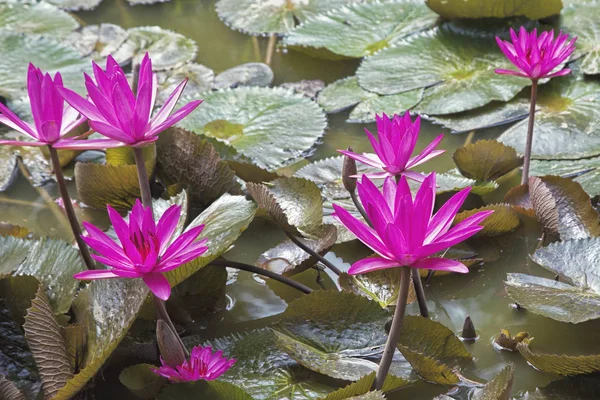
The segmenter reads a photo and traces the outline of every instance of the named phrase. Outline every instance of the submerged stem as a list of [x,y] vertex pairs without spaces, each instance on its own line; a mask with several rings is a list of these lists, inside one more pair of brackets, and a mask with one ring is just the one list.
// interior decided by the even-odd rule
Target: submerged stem
[[291,241],[300,248],[323,264],[327,267],[338,276],[343,272],[329,261],[319,254],[303,243],[295,236],[289,232],[285,231],[286,234]]
[[149,181],[148,175],[145,167],[145,163],[142,148],[133,148],[135,160],[136,165],[138,174],[138,178],[142,200],[142,204],[146,207],[152,208],[152,199]]
[[525,153],[524,152],[523,171],[521,184],[528,184],[529,180],[529,172],[531,155],[533,138],[534,125],[535,119],[535,115],[537,96],[537,90],[538,84],[537,80],[532,80],[530,106],[527,135]]
[[269,65],[270,67],[276,44],[277,40],[277,35],[274,33],[272,33],[269,38],[269,39],[265,60],[265,64]]
[[298,290],[306,294],[312,293],[312,289],[300,283],[288,278],[281,275],[268,270],[250,265],[238,262],[226,260],[222,259],[223,260],[215,260],[210,263],[212,265],[225,267],[229,267],[254,273],[265,276],[272,279],[280,282]]
[[428,310],[424,290],[419,272],[419,270],[415,268],[411,268],[412,278],[418,302],[420,312],[421,316],[426,317],[424,318],[429,318]]
[[88,269],[91,270],[95,269],[95,264],[91,256],[88,248],[85,242],[83,241],[81,228],[77,219],[65,181],[57,150],[50,145],[48,147],[53,168],[61,196],[64,204],[64,208],[68,219],[82,258]]
[[410,272],[409,267],[400,267],[400,290],[398,299],[392,322],[391,327],[380,364],[376,374],[375,385],[375,390],[381,390],[389,370],[399,337],[403,322],[405,312],[410,281]]
[[154,298],[155,307],[159,315],[159,318],[165,321],[169,327],[174,333],[186,356],[189,357],[189,353],[187,349],[183,343],[174,325],[167,312],[165,302],[161,299],[152,294],[153,300]]

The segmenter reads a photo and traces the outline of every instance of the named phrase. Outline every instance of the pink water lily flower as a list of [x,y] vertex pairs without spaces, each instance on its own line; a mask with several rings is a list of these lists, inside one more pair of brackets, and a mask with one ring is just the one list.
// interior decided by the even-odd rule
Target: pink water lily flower
[[58,148],[81,149],[96,149],[116,147],[125,145],[131,147],[142,147],[157,140],[159,133],[174,125],[194,110],[203,100],[198,100],[190,102],[171,114],[185,87],[187,79],[180,83],[167,99],[158,112],[152,117],[157,91],[157,79],[156,74],[152,72],[152,64],[147,52],[140,65],[137,92],[134,94],[123,71],[111,55],[107,58],[106,71],[93,62],[94,81],[89,75],[85,74],[85,82],[89,98],[88,100],[73,91],[65,88],[59,90],[66,101],[90,120],[90,127],[95,131],[107,137],[109,139],[79,140],[71,140],[61,143]]
[[98,253],[92,255],[93,259],[111,268],[104,270],[88,270],[75,274],[74,278],[84,280],[118,278],[142,278],[146,285],[159,299],[168,300],[171,290],[170,284],[163,274],[193,260],[207,251],[206,245],[207,239],[196,241],[203,229],[204,224],[190,229],[172,241],[173,236],[179,220],[181,209],[177,204],[168,208],[156,224],[151,207],[144,207],[138,199],[134,206],[127,223],[112,207],[107,206],[108,214],[119,241],[118,243],[92,224],[84,222],[84,226],[90,236],[82,236],[88,246]]
[[413,200],[406,177],[402,176],[397,185],[391,176],[385,179],[382,191],[370,180],[364,176],[357,186],[359,197],[374,228],[364,224],[343,208],[334,204],[334,216],[362,242],[380,256],[363,259],[353,264],[349,270],[348,274],[361,274],[382,269],[406,266],[413,268],[450,271],[464,273],[468,272],[467,267],[458,261],[444,258],[429,258],[434,254],[449,248],[469,238],[484,228],[479,224],[494,211],[483,211],[475,214],[452,227],[454,218],[470,191],[470,187],[463,189],[446,202],[434,216],[433,211],[436,192],[436,176],[433,172],[425,178]]
[[187,360],[180,365],[173,367],[165,364],[161,357],[162,366],[151,370],[154,372],[174,382],[187,382],[201,380],[211,381],[216,379],[228,370],[237,361],[234,359],[228,359],[222,356],[222,351],[213,352],[211,347],[196,346],[192,350],[189,361]]
[[419,115],[413,123],[408,111],[403,116],[395,115],[390,119],[386,114],[376,115],[376,119],[379,143],[375,138],[366,128],[365,131],[376,154],[368,153],[358,154],[345,150],[337,151],[364,164],[384,170],[380,172],[364,174],[371,178],[382,178],[401,175],[421,183],[426,175],[409,170],[443,153],[446,150],[434,150],[443,138],[443,134],[439,136],[429,144],[416,156],[411,158],[419,136],[420,126]]
[[518,69],[518,71],[502,69],[497,69],[495,72],[499,74],[505,74],[523,77],[536,80],[569,74],[570,69],[566,68],[554,73],[551,72],[566,60],[573,52],[575,48],[576,37],[567,43],[568,35],[561,32],[555,40],[554,36],[554,31],[543,31],[538,38],[536,29],[529,33],[521,26],[518,36],[511,27],[510,32],[512,43],[496,38],[497,43],[503,53]]
[[87,120],[80,117],[78,112],[64,101],[57,89],[63,87],[63,82],[60,73],[56,73],[53,80],[49,73],[44,74],[30,62],[27,77],[27,86],[34,126],[23,121],[4,105],[0,102],[0,123],[34,139],[34,141],[0,140],[0,144],[6,145],[29,146],[36,147],[50,145],[56,145],[62,137]]

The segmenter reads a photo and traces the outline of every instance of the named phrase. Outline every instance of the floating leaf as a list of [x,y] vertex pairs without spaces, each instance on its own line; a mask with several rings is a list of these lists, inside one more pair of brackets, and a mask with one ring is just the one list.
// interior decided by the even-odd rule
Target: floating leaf
[[204,207],[212,203],[223,194],[228,192],[236,194],[241,192],[241,188],[235,179],[234,173],[228,166],[227,162],[222,161],[212,145],[207,141],[202,139],[193,133],[179,128],[172,128],[169,133],[169,143],[158,147],[157,155],[158,169],[158,175],[166,186],[178,183],[187,187],[189,192],[191,204],[197,207]]
[[253,397],[241,388],[230,383],[218,381],[198,381],[174,385],[170,385],[165,388],[158,397],[157,400],[169,400],[173,399],[184,400],[203,400],[207,399],[216,400],[253,400]]
[[117,50],[126,39],[128,35],[127,30],[117,25],[107,23],[103,23],[98,25],[89,25],[84,27],[80,30],[73,32],[63,40],[80,51],[83,56],[90,56],[95,60],[99,62],[103,62],[107,56]]
[[536,388],[535,391],[529,391],[519,396],[514,398],[514,400],[579,400],[586,399],[590,400],[594,399],[600,389],[598,383],[597,374],[591,374],[589,375],[580,375],[573,377],[569,377],[553,381],[543,388]]
[[157,104],[162,104],[181,82],[188,79],[184,92],[185,96],[190,97],[201,98],[200,94],[211,89],[214,79],[214,71],[204,65],[193,63],[187,63],[179,67],[171,70],[157,72],[158,87],[157,98]]
[[386,47],[393,45],[402,38],[419,31],[432,27],[437,22],[437,15],[432,12],[421,2],[409,0],[391,1],[352,4],[321,14],[316,15],[291,31],[284,41],[282,45],[294,48],[303,47],[324,48],[333,53],[347,57],[359,58],[373,54]]
[[573,176],[573,181],[578,182],[590,197],[600,196],[600,157],[595,158],[572,160],[532,160],[530,167],[530,176],[537,176],[552,175],[561,176]]
[[24,2],[12,0],[4,0],[0,5],[0,31],[14,33],[29,33],[50,35],[57,38],[63,37],[79,27],[78,23],[72,16],[53,5],[43,2]]
[[426,4],[434,11],[443,17],[448,19],[463,18],[503,18],[515,16],[525,16],[531,19],[541,19],[560,13],[562,6],[561,0],[502,0],[495,2],[490,2],[486,0],[426,0]]
[[128,0],[128,1],[131,6],[140,5],[149,5],[158,3],[162,3],[170,1],[171,0]]
[[561,26],[562,30],[568,33],[573,37],[577,37],[577,44],[573,58],[578,58],[583,57],[581,64],[581,71],[585,74],[590,74],[592,75],[600,73],[600,51],[599,46],[600,30],[598,6],[596,2],[582,3],[580,0],[577,4],[565,8],[561,14]]
[[[339,282],[342,289],[368,298],[377,302],[382,308],[386,308],[397,303],[399,291],[399,270],[393,269],[386,269],[353,276],[343,272],[339,277]],[[416,294],[412,280],[410,281],[407,303],[410,304],[416,300]]]
[[357,0],[316,0],[276,2],[249,0],[219,0],[215,6],[220,19],[232,28],[246,33],[256,35],[264,33],[286,33],[292,30],[296,24],[295,21],[303,22],[308,18],[356,1]]
[[457,224],[467,218],[481,211],[493,210],[495,212],[490,215],[482,222],[480,224],[485,228],[476,235],[481,236],[492,236],[501,235],[512,231],[518,227],[520,223],[519,215],[514,211],[510,205],[506,204],[495,204],[460,212],[455,217],[453,224]]
[[194,41],[178,33],[155,26],[148,27],[136,27],[127,30],[128,36],[124,43],[112,54],[119,63],[125,63],[132,62],[136,65],[140,63],[147,52],[152,56],[152,64],[153,70],[158,71],[179,67],[186,63],[191,61],[196,57],[197,47]]
[[519,185],[512,188],[508,191],[504,198],[504,201],[509,204],[518,212],[524,215],[531,217],[535,217],[535,211],[534,211],[529,192],[529,184]]
[[[277,343],[289,354],[302,365],[317,372],[339,379],[356,380],[377,370],[377,360],[383,349],[387,338],[384,327],[390,315],[376,303],[351,293],[345,292],[318,290],[298,299],[289,304],[280,321],[274,326]],[[410,369],[399,363],[389,371],[395,375],[405,378]]]
[[45,398],[53,398],[73,375],[65,345],[60,328],[55,318],[43,285],[40,285],[31,306],[27,311],[23,327],[28,345],[35,360],[42,382],[42,386]]
[[13,149],[9,146],[0,146],[0,192],[2,192],[9,188],[15,180],[19,175],[18,170],[17,157],[14,153]]
[[437,191],[436,189],[437,194],[458,191],[470,186],[471,186],[471,193],[476,195],[483,196],[492,192],[499,187],[495,181],[479,182],[462,175],[458,169],[452,169],[452,170],[436,175]]
[[215,77],[213,84],[213,89],[219,89],[234,88],[240,86],[254,86],[265,87],[270,85],[274,78],[274,74],[272,70],[267,64],[254,62],[255,63],[248,63],[236,66],[222,72]]
[[272,171],[282,166],[288,165],[301,158],[311,149],[323,134],[326,122],[324,113],[316,103],[302,96],[281,88],[242,87],[235,89],[228,89],[205,94],[203,105],[189,115],[180,125],[186,129],[227,143],[259,166]]
[[389,115],[400,114],[418,104],[423,97],[423,89],[416,89],[411,91],[391,95],[381,96],[377,95],[361,102],[351,112],[347,122],[358,123],[367,123],[376,121],[375,115],[384,113]]
[[[534,139],[532,147],[532,157],[538,159],[573,159],[589,157],[600,154],[600,137],[597,132],[600,125],[600,83],[593,81],[585,81],[573,72],[570,76],[553,79],[548,83],[540,86],[537,105],[539,109],[535,116]],[[498,140],[503,143],[516,149],[518,153],[524,154],[528,122],[528,118],[511,127],[500,136]]]
[[0,236],[11,236],[17,238],[23,238],[27,237],[30,233],[28,229],[17,225],[8,224],[6,223],[0,222]]
[[588,355],[576,356],[536,353],[532,352],[530,348],[530,340],[525,340],[516,347],[523,357],[535,368],[543,372],[561,376],[569,376],[587,374],[598,371],[600,371],[600,355]]
[[63,9],[71,11],[90,10],[94,9],[99,5],[102,0],[47,0],[48,2],[57,6]]
[[359,103],[370,98],[377,98],[377,93],[369,92],[361,88],[358,83],[358,79],[356,76],[352,76],[338,80],[330,84],[320,92],[317,100],[320,106],[328,113],[336,113]]
[[457,149],[453,154],[453,158],[462,175],[478,181],[490,181],[495,180],[518,167],[522,164],[522,159],[518,157],[514,149],[494,140],[481,140],[464,146]]
[[316,99],[318,93],[325,87],[325,83],[321,80],[306,80],[304,79],[297,82],[287,82],[278,86],[288,89],[292,89],[296,93],[300,94],[304,96],[312,99]]
[[[349,385],[329,394],[321,400],[334,400],[357,399],[364,399],[364,395],[370,396],[374,393],[378,394],[381,392],[371,392],[375,378],[376,373],[370,373],[372,374],[366,375],[357,381]],[[383,392],[388,392],[405,386],[405,381],[402,379],[389,374],[388,374],[384,382],[382,389]],[[374,398],[378,399],[380,398],[376,397]]]
[[530,337],[529,332],[520,332],[513,337],[508,330],[502,329],[500,334],[494,339],[494,345],[500,346],[503,350],[516,351],[518,344],[524,340]]
[[[256,266],[288,277],[299,273],[315,265],[319,261],[307,253],[290,240],[287,240],[261,254],[255,264]],[[323,256],[328,252],[335,243],[337,238],[337,231],[334,225],[325,224],[317,239],[311,239],[299,238],[297,239],[317,253]]]
[[476,389],[471,398],[473,400],[510,400],[512,390],[515,366],[511,363],[506,366],[493,380],[489,382],[482,388]]
[[154,365],[148,364],[137,364],[124,369],[119,376],[119,381],[125,386],[139,399],[154,399],[166,381],[166,379],[152,371],[151,368],[158,368]]
[[600,236],[600,218],[598,212],[593,208],[589,197],[582,188],[580,184],[569,179],[554,176],[530,177],[529,190],[534,210],[545,232],[555,236],[559,236],[562,240],[578,239],[596,236]]
[[17,400],[25,400],[25,396],[19,391],[12,381],[8,380],[4,375],[0,375],[0,398],[6,399]]
[[443,26],[421,34],[413,36],[399,43],[394,47],[383,50],[373,56],[366,58],[357,71],[360,85],[367,90],[387,95],[435,85],[425,91],[425,95],[418,108],[421,112],[434,115],[455,113],[481,107],[495,100],[507,101],[512,98],[528,84],[527,80],[516,77],[508,77],[495,74],[494,68],[509,68],[510,64],[496,48],[493,38],[483,38],[458,34]]
[[522,274],[507,274],[507,279],[504,283],[507,292],[513,301],[530,311],[562,322],[579,323],[594,319],[600,318],[600,295],[592,291],[579,288],[559,281]]
[[61,327],[62,334],[65,344],[66,350],[71,367],[71,370],[77,372],[83,364],[83,358],[85,354],[85,350],[87,345],[87,338],[84,326],[80,324],[71,324],[65,327]]

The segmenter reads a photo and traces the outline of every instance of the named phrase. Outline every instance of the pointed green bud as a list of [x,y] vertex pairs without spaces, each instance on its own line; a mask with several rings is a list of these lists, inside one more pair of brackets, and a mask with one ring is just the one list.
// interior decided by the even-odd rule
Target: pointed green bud
[[[342,182],[346,190],[353,193],[356,189],[356,178],[350,177],[357,174],[357,168],[355,160],[347,156],[344,156],[343,166],[342,171]],[[352,148],[349,146],[347,149],[348,151],[352,151]]]
[[156,333],[159,350],[165,364],[174,367],[181,364],[186,360],[185,353],[177,337],[177,332],[176,334],[162,318],[157,321],[157,326]]

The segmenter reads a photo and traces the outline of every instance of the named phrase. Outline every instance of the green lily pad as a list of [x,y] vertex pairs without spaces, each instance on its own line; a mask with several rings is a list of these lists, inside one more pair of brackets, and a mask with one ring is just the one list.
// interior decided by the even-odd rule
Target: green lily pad
[[498,184],[494,181],[485,181],[481,182],[468,178],[461,174],[458,169],[452,169],[452,170],[436,175],[437,191],[436,189],[437,194],[458,191],[471,185],[471,193],[476,195],[483,196],[492,192],[498,188]]
[[[391,268],[358,275],[350,275],[346,273],[342,273],[339,277],[339,282],[342,289],[368,298],[377,302],[384,309],[397,303],[399,291],[399,270]],[[411,279],[408,295],[407,302],[409,304],[416,300],[416,293]]]
[[79,51],[83,56],[89,56],[96,61],[103,63],[107,56],[117,50],[126,39],[128,35],[127,30],[117,25],[108,23],[103,23],[98,25],[88,25],[77,31],[71,33],[63,40]]
[[[381,392],[373,392],[371,391],[375,378],[376,373],[371,373],[352,383],[336,391],[331,393],[321,400],[365,399],[365,396],[375,396],[381,394]],[[382,388],[382,392],[389,392],[405,386],[405,381],[402,379],[389,374],[388,374],[385,380]],[[379,399],[379,397],[375,397],[375,399]],[[380,398],[385,399],[385,396]]]
[[253,397],[241,388],[230,383],[218,381],[198,381],[174,385],[170,385],[165,388],[158,397],[157,400],[169,400],[173,399],[186,400],[202,400],[206,399],[217,400],[253,400]]
[[494,204],[475,209],[463,211],[457,214],[452,224],[457,224],[467,218],[481,211],[493,210],[495,212],[488,216],[484,221],[479,224],[485,228],[476,234],[479,236],[492,236],[503,235],[516,229],[520,223],[520,219],[518,215],[509,204]]
[[353,106],[365,100],[372,98],[376,98],[378,94],[367,91],[360,87],[356,76],[353,76],[341,79],[334,82],[325,87],[319,94],[317,100],[319,105],[328,113],[336,113]]
[[391,1],[351,4],[323,14],[317,14],[290,32],[282,44],[291,48],[300,47],[324,48],[333,53],[347,57],[359,58],[373,54],[382,49],[393,45],[401,39],[409,35],[431,27],[436,23],[438,17],[420,1],[403,0],[399,1]]
[[241,87],[236,89],[227,89],[205,94],[203,104],[180,123],[182,127],[194,132],[226,143],[256,164],[271,171],[296,162],[312,149],[324,133],[326,122],[324,113],[316,103],[303,96],[296,94],[289,90],[278,88]]
[[[289,304],[281,319],[274,327],[274,331],[278,345],[303,366],[334,378],[354,381],[377,370],[377,362],[387,339],[384,327],[390,315],[377,304],[353,293],[319,290],[298,299]],[[409,385],[408,376],[411,370],[402,362],[394,362],[390,372],[394,375],[402,377]]]
[[562,0],[503,0],[492,2],[485,0],[426,0],[426,4],[434,11],[443,17],[448,19],[463,18],[503,18],[515,16],[525,16],[531,19],[541,19],[560,13],[562,8]]
[[62,9],[70,11],[80,11],[87,10],[85,11],[91,10],[95,8],[100,4],[102,0],[48,0],[46,1],[57,6]]
[[561,376],[570,376],[588,374],[593,372],[600,371],[600,355],[587,355],[577,356],[537,353],[532,352],[530,348],[531,340],[526,339],[517,346],[517,348],[526,361],[538,370],[543,372]]
[[298,21],[302,22],[311,17],[353,2],[357,0],[317,0],[274,2],[259,0],[219,0],[215,6],[220,19],[231,28],[246,33],[256,35],[267,33],[286,33],[292,30]]
[[[600,119],[600,83],[593,81],[584,81],[582,77],[572,75],[554,79],[539,88],[538,104],[539,110],[535,116],[534,138],[532,148],[532,157],[538,159],[573,159],[589,157],[600,154],[600,137],[596,128]],[[503,143],[516,149],[518,153],[524,154],[527,132],[528,118],[512,126],[501,135],[498,140]]]
[[347,121],[353,123],[368,123],[376,121],[375,115],[385,113],[389,115],[397,114],[401,114],[406,110],[410,109],[419,103],[423,97],[423,89],[417,89],[410,91],[391,95],[381,96],[377,95],[361,102],[352,110]]
[[563,322],[578,323],[600,318],[600,294],[559,281],[529,275],[512,273],[507,275],[507,279],[504,283],[505,288],[511,299],[521,306],[534,313]]
[[[324,396],[331,392],[334,388],[315,379],[316,374],[309,370],[303,368],[286,353],[277,347],[273,333],[268,329],[261,329],[212,340],[204,345],[209,345],[214,349],[222,350],[225,356],[236,359],[236,363],[218,379],[227,382],[240,386],[257,400],[261,399],[286,398],[302,400],[310,400]],[[189,343],[191,338],[185,338],[184,342]]]
[[521,395],[514,398],[514,400],[579,400],[586,399],[593,400],[600,389],[596,373],[590,375],[580,375],[573,377],[569,377],[553,381],[543,388],[537,388],[533,391],[529,391]]
[[112,53],[113,57],[120,63],[125,63],[132,62],[136,65],[140,63],[147,51],[151,56],[153,70],[158,71],[179,67],[195,59],[197,50],[196,42],[178,33],[155,26],[150,27],[139,27],[128,29],[128,37],[118,49]]
[[493,181],[497,179],[518,167],[522,164],[522,158],[518,157],[514,149],[494,140],[481,140],[459,148],[453,153],[453,158],[458,168],[463,176],[480,181]]
[[489,382],[482,388],[475,390],[472,396],[472,400],[510,400],[514,376],[515,366],[511,363],[506,366],[493,380]]
[[535,213],[545,232],[554,236],[559,236],[561,240],[580,239],[590,237],[600,236],[600,223],[598,211],[593,208],[589,197],[579,184],[569,179],[555,176],[546,176],[542,177],[530,177],[529,190],[531,200]]
[[201,64],[191,63],[187,63],[177,68],[164,71],[159,71],[157,74],[158,85],[157,100],[157,104],[162,104],[175,89],[183,80],[188,79],[184,92],[185,96],[190,97],[201,98],[201,93],[211,89],[215,76],[213,70]]
[[29,33],[50,35],[57,38],[63,37],[79,27],[79,23],[72,16],[55,6],[45,2],[37,2],[29,3],[11,0],[5,0],[0,3],[0,31],[14,33]]
[[78,287],[80,283],[71,277],[84,269],[77,250],[65,242],[59,240],[44,238],[34,241],[7,236],[0,238],[0,276],[11,274],[15,276],[27,275],[36,277],[46,288],[50,302],[56,314],[62,314],[68,312]]
[[146,364],[137,364],[124,369],[119,376],[119,381],[125,386],[139,399],[154,399],[162,387],[166,382],[165,378],[153,372],[150,368],[156,368],[156,365]]
[[394,46],[365,59],[357,71],[360,86],[367,90],[386,95],[432,86],[426,90],[419,107],[420,112],[433,115],[456,113],[481,107],[495,100],[508,101],[529,84],[528,80],[495,74],[494,68],[509,68],[510,64],[497,48],[493,38],[481,38],[452,32],[446,25],[427,32],[410,37]]
[[17,157],[13,149],[9,146],[0,146],[0,192],[2,192],[9,188],[15,180],[19,175],[18,171]]
[[219,89],[234,88],[240,86],[257,86],[264,87],[268,86],[273,82],[274,74],[272,70],[267,64],[254,62],[256,63],[248,63],[233,67],[218,74],[215,78],[212,87],[217,90]]
[[308,80],[304,79],[296,82],[286,82],[281,84],[280,87],[288,89],[292,89],[295,93],[300,94],[311,99],[315,100],[319,92],[325,87],[325,83],[321,80]]
[[128,2],[131,6],[140,5],[149,5],[159,3],[169,2],[171,0],[128,0]]
[[592,75],[600,73],[600,29],[598,5],[595,1],[586,3],[578,2],[577,3],[566,7],[561,14],[561,29],[573,37],[577,36],[577,44],[573,58],[583,58],[581,62],[581,70],[584,74],[588,74]]
[[595,158],[572,160],[532,160],[530,166],[530,175],[535,176],[554,175],[559,176],[570,175],[574,176],[573,181],[578,182],[587,194],[591,197],[600,196],[600,157]]

